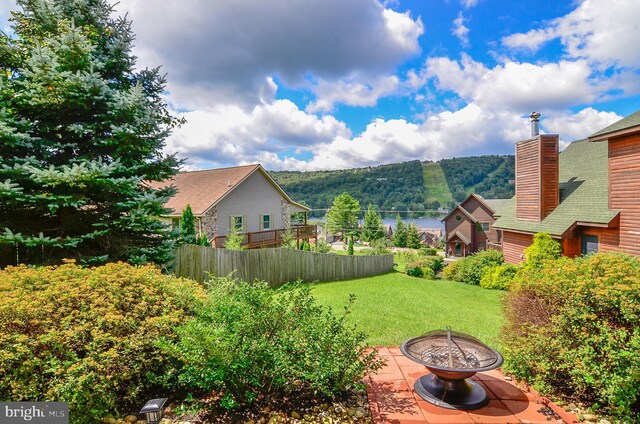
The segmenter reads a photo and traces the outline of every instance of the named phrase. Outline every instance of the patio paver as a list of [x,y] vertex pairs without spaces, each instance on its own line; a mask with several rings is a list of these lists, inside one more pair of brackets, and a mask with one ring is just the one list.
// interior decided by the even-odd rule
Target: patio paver
[[503,423],[564,423],[571,424],[579,422],[576,416],[565,411],[561,408],[541,397],[534,390],[523,390],[510,381],[505,380],[505,376],[498,370],[475,374],[472,378],[486,390],[490,400],[486,406],[475,410],[467,411],[454,410],[438,407],[427,402],[414,392],[413,385],[416,379],[429,372],[426,368],[406,358],[397,347],[379,347],[379,356],[387,359],[387,365],[376,374],[371,375],[365,379],[373,419],[375,423],[396,424],[457,424],[474,423],[478,424]]

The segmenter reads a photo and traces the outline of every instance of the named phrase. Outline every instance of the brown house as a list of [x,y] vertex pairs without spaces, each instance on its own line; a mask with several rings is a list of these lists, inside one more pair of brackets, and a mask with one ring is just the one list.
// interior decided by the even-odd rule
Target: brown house
[[[532,130],[532,138],[516,143],[516,195],[508,204],[494,226],[503,232],[503,249],[505,260],[511,263],[518,263],[524,259],[524,249],[531,244],[533,235],[538,232],[548,232],[554,238],[561,242],[564,255],[573,257],[593,252],[618,251],[640,256],[640,110],[583,140],[573,142],[559,155],[557,148],[558,135],[540,135]],[[537,117],[532,114],[532,129],[537,129]]]
[[508,199],[485,199],[476,194],[472,194],[459,204],[441,221],[445,223],[445,256],[450,257],[454,256],[463,257],[473,253],[491,248],[500,243],[501,235],[494,227],[494,222],[499,215],[499,211]]

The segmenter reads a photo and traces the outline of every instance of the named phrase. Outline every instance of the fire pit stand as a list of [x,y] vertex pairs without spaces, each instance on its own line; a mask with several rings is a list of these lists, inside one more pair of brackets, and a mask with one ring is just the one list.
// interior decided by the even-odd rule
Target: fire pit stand
[[432,373],[420,377],[414,384],[415,391],[426,401],[443,408],[467,410],[480,408],[488,403],[488,397],[484,389],[478,384],[468,379],[477,372],[486,371],[497,368],[503,363],[503,358],[498,352],[484,344],[472,336],[447,329],[433,331],[418,337],[407,340],[400,347],[402,353],[410,359],[425,366]]

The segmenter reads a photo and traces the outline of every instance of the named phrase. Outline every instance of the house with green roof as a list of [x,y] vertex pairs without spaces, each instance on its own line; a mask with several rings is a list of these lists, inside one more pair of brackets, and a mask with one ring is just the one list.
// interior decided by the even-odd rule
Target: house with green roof
[[558,154],[558,136],[533,134],[531,139],[516,143],[516,194],[502,209],[493,227],[502,232],[502,248],[506,262],[519,263],[524,259],[524,249],[529,246],[535,233],[546,232],[562,243],[563,255],[573,257],[593,252],[617,251],[640,255],[640,115],[639,111],[594,134],[587,139],[575,141]]

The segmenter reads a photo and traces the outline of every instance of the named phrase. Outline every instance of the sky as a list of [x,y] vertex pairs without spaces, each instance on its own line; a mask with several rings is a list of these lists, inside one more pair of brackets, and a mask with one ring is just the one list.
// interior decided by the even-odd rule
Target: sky
[[[483,154],[513,154],[514,143],[530,137],[529,114],[534,111],[541,112],[541,132],[560,134],[561,146],[585,137],[640,108],[640,0],[540,0],[535,2],[520,0],[230,0],[120,0],[115,9],[118,15],[127,14],[136,35],[134,51],[139,68],[161,66],[167,77],[166,101],[172,112],[187,121],[168,138],[165,150],[185,160],[184,169],[191,170],[260,163],[268,170],[302,170],[342,169],[416,160],[422,161]],[[0,1],[0,28],[9,32],[9,10],[17,8],[12,0]]]

